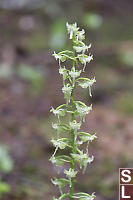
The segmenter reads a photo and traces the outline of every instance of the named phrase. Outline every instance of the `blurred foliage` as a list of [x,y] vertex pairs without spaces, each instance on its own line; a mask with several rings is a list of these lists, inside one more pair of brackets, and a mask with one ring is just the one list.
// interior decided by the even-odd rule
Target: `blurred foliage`
[[45,75],[46,74],[42,73],[42,71],[37,68],[33,68],[33,67],[27,65],[21,64],[19,67],[19,68],[17,72],[19,76],[23,79],[27,81],[31,84],[29,88],[30,91],[35,94],[39,94],[42,90],[43,88],[44,90]]
[[6,63],[1,63],[0,66],[0,80],[8,80],[12,78],[14,73],[12,72],[14,72],[13,68],[10,64]]
[[4,194],[10,192],[10,186],[6,183],[0,181],[0,197]]
[[66,26],[65,28],[66,21],[62,19],[63,20],[58,20],[53,23],[51,30],[51,36],[49,44],[52,50],[53,49],[58,50],[64,47],[66,43],[66,38],[67,40],[66,36],[65,31],[66,33]]
[[42,30],[42,32],[33,32],[30,37],[31,38],[26,38],[24,42],[24,46],[28,51],[34,53],[32,52],[37,52],[43,50],[47,47],[47,39],[45,34]]
[[122,55],[121,53],[120,60],[122,63],[123,64],[124,64],[130,67],[133,67],[133,51],[125,51],[125,53],[124,51]]
[[[9,173],[11,170],[12,172],[13,166],[13,161],[9,155],[8,148],[6,146],[2,145],[0,145],[0,172]],[[0,196],[1,196],[6,193],[10,192],[10,186],[6,183],[2,181],[1,180],[1,176],[0,178]]]
[[83,21],[82,19],[84,26],[85,26],[91,29],[95,29],[99,28],[102,24],[103,23],[103,19],[102,16],[98,15],[100,14],[94,13],[86,13],[83,17]]
[[116,104],[115,106],[118,111],[119,109],[119,111],[129,115],[133,115],[133,93],[126,93],[128,92],[125,93],[118,96],[120,97],[117,97]]
[[13,168],[13,162],[10,156],[9,157],[9,153],[7,147],[3,145],[1,145],[0,148],[0,171],[6,172],[6,173],[11,171]]

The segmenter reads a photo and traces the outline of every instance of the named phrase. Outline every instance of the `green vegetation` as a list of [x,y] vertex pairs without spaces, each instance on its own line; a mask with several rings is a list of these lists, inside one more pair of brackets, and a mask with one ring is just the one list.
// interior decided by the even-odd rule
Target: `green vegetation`
[[[9,155],[8,150],[6,146],[1,145],[0,148],[0,172],[8,173],[9,172],[13,169],[13,162]],[[1,176],[0,178],[0,196],[2,196],[4,194],[9,192],[10,190],[10,186],[6,183],[1,180]]]

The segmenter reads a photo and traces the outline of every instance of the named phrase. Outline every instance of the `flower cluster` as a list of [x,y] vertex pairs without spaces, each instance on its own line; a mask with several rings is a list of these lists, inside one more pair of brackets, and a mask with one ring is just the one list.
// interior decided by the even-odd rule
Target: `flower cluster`
[[[92,109],[92,105],[88,106],[82,102],[74,99],[75,95],[75,89],[78,87],[84,88],[88,88],[90,97],[92,97],[91,88],[96,81],[95,78],[90,79],[82,77],[80,77],[81,73],[84,72],[86,64],[93,60],[93,56],[89,53],[87,56],[86,52],[91,48],[91,44],[87,45],[82,41],[85,39],[85,33],[84,29],[80,30],[76,23],[74,24],[67,24],[66,25],[70,40],[72,40],[73,46],[73,51],[65,50],[58,53],[53,53],[54,58],[59,61],[59,73],[63,78],[63,85],[62,90],[66,103],[56,108],[56,109],[52,107],[50,111],[57,117],[57,122],[52,124],[52,126],[57,132],[57,137],[51,140],[51,141],[55,148],[54,152],[50,159],[51,162],[58,167],[69,163],[69,169],[64,169],[64,174],[65,178],[52,179],[52,183],[58,186],[61,194],[60,198],[53,198],[53,200],[71,199],[88,200],[93,200],[95,197],[94,193],[90,194],[84,193],[74,193],[74,187],[75,179],[78,174],[78,170],[77,165],[85,172],[87,165],[94,161],[94,155],[89,155],[88,150],[88,146],[93,140],[97,138],[96,133],[92,134],[85,132],[80,131],[81,125],[85,121],[85,117]],[[69,155],[57,155],[59,150],[63,150],[64,149],[69,149]],[[67,115],[71,115],[71,120],[64,123],[62,118]],[[71,61],[73,67],[66,67],[67,61]],[[65,193],[63,188],[69,185],[69,192]],[[83,64],[83,68],[79,70],[79,63]],[[86,150],[83,149],[82,145],[86,145]],[[66,137],[63,137],[65,133]]]

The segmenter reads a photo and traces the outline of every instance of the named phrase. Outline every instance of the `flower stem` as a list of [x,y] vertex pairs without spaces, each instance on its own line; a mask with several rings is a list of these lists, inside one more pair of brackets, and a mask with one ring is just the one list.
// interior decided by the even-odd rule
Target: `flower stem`
[[[74,96],[75,82],[74,78],[73,77],[72,84],[73,87],[71,96],[72,104],[72,112],[73,110],[72,117],[72,121],[76,120],[75,119],[75,115],[74,110],[75,112]],[[71,132],[71,139],[72,149],[72,153],[75,153],[75,134],[73,129]],[[74,176],[71,180],[71,181],[70,196],[72,195],[74,191]],[[71,156],[71,167],[74,171],[75,167],[75,164],[73,159]],[[75,71],[75,61],[73,61],[73,67]],[[70,199],[70,200],[73,198],[70,197]],[[75,53],[74,51],[74,55],[75,57]]]

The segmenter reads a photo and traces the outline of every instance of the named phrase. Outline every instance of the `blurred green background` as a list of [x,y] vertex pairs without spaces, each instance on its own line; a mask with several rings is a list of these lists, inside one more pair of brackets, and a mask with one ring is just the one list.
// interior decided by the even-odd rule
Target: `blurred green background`
[[71,48],[65,26],[66,22],[72,23],[77,22],[80,27],[85,29],[86,33],[86,43],[92,43],[91,53],[94,55],[94,61],[87,65],[85,75],[91,78],[96,77],[97,82],[95,87],[93,87],[93,99],[89,98],[88,91],[78,91],[77,98],[84,101],[86,104],[93,103],[93,110],[87,118],[84,126],[84,130],[92,132],[97,132],[98,139],[89,148],[90,153],[95,156],[95,162],[89,166],[85,175],[80,175],[76,187],[76,191],[92,192],[96,192],[96,200],[114,200],[118,199],[118,171],[119,167],[133,167],[133,158],[132,154],[133,150],[133,28],[132,24],[133,18],[133,1],[125,0],[44,0],[1,0],[0,3],[0,200],[51,200],[52,196],[58,194],[58,189],[52,185],[50,179],[56,176],[57,170],[49,161],[53,148],[49,140],[55,133],[50,124],[56,119],[49,112],[51,106],[55,107],[64,102],[62,92],[61,94],[62,80],[58,73],[58,64],[51,55],[55,51]]

